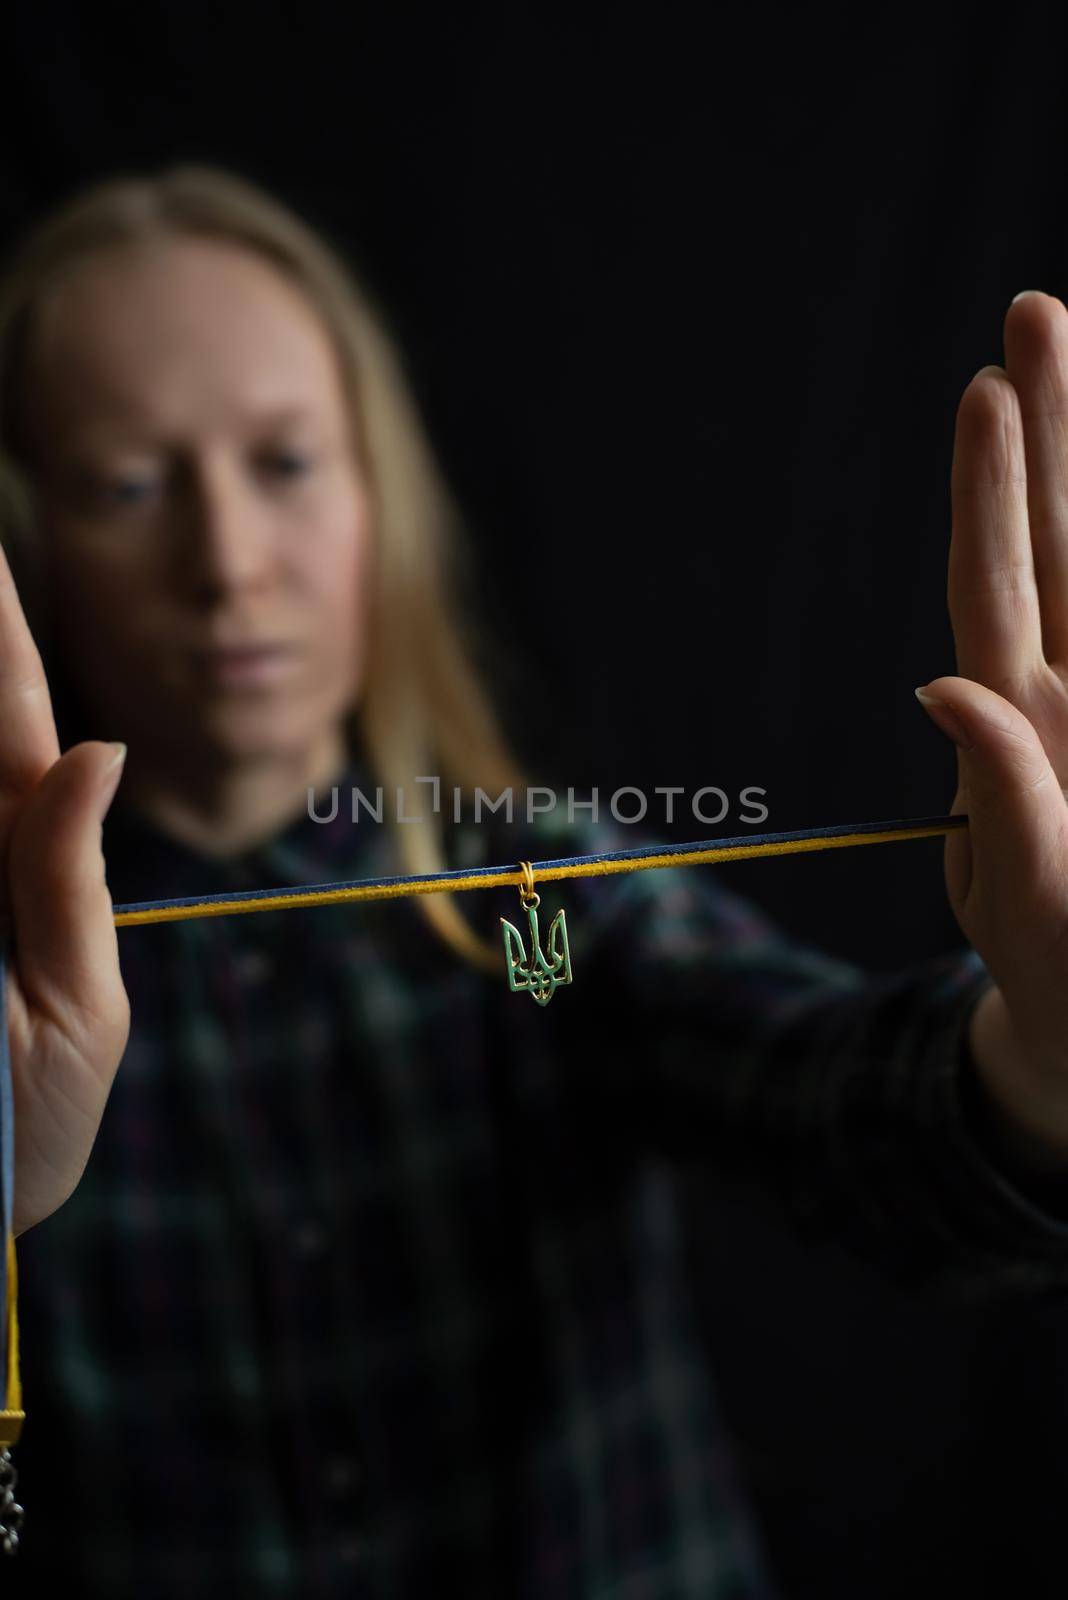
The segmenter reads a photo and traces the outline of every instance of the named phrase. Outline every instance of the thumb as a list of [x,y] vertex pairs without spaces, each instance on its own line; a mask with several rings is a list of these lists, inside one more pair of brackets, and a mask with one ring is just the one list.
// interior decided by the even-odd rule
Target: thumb
[[969,828],[947,839],[947,885],[957,916],[967,918],[985,907],[1007,918],[1013,907],[1026,905],[1026,932],[1041,933],[1042,907],[1060,924],[1064,867],[1068,857],[1068,808],[1055,772],[1034,726],[1015,705],[985,686],[961,677],[946,676],[936,679],[915,693],[931,718],[957,746],[959,778],[955,809],[967,809]]
[[52,765],[22,805],[13,825],[7,857],[18,976],[30,1004],[45,1004],[64,1013],[84,1011],[96,1017],[116,1006],[121,1014],[126,999],[119,974],[117,936],[101,847],[102,823],[121,779],[126,747],[93,740],[70,748]]

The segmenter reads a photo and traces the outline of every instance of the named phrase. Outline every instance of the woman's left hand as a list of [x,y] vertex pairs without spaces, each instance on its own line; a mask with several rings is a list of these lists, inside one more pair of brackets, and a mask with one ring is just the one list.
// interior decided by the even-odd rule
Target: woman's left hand
[[924,687],[922,704],[958,746],[958,789],[953,811],[967,811],[970,825],[947,836],[945,858],[946,885],[955,916],[996,982],[972,1014],[972,1053],[989,1094],[1040,1165],[1068,1167],[1068,546],[1068,308],[1053,296],[1035,292],[1013,301],[1004,322],[1005,367],[984,367],[966,387],[957,412],[951,483],[952,526],[948,594],[959,676],[941,676]]

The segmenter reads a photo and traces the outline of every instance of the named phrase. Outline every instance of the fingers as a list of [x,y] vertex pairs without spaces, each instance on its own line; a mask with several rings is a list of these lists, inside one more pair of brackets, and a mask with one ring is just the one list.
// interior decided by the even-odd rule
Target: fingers
[[93,741],[75,746],[54,763],[19,812],[12,830],[9,864],[9,888],[16,940],[15,955],[20,985],[30,1007],[47,1016],[84,1051],[87,1061],[107,1060],[113,1047],[124,1048],[128,1008],[119,968],[117,938],[101,847],[101,825],[121,773],[113,746]]
[[1032,554],[1023,430],[1016,390],[999,368],[986,368],[971,380],[958,406],[951,477],[952,530],[949,561],[948,599],[960,675],[1012,694],[1014,687],[1028,680],[1043,664],[1042,618]]
[[926,685],[924,694],[949,710],[954,721],[948,722],[933,709],[932,714],[958,743],[961,786],[957,796],[966,795],[970,852],[967,861],[963,848],[958,850],[955,910],[970,915],[966,900],[978,893],[1005,918],[1014,904],[1021,907],[1020,928],[1001,927],[1000,935],[1030,948],[1062,933],[1064,896],[1068,885],[1061,881],[1068,856],[1068,811],[1060,785],[1035,728],[1014,704],[984,686],[958,677],[941,677]]
[[1021,420],[1027,482],[1027,504],[1046,658],[1051,662],[1068,663],[1068,310],[1056,297],[1033,291],[1009,307],[1004,328],[1007,373],[1017,396]]
[[39,651],[29,629],[5,553],[0,545],[0,836],[27,792],[34,787],[59,756],[59,747],[48,687]]

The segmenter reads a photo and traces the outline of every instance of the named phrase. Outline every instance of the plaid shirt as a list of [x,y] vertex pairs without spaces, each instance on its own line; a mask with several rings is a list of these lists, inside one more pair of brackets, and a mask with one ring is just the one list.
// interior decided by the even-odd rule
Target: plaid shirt
[[[963,1027],[989,977],[971,951],[879,979],[793,942],[704,870],[676,868],[546,885],[542,916],[566,904],[575,981],[542,1007],[460,962],[425,924],[414,900],[262,913],[119,930],[133,1029],[90,1161],[74,1198],[18,1242],[26,1424],[16,1457],[27,1520],[19,1554],[2,1568],[3,1596],[42,1595],[49,1580],[99,1600],[364,1596],[384,1600],[720,1600],[769,1594],[697,1339],[682,1259],[675,1176],[688,1163],[735,1161],[767,1171],[807,1227],[832,1227],[897,1273],[995,1288],[1068,1283],[1068,1226],[1017,1192],[983,1152],[964,1099]],[[104,828],[113,902],[378,876],[398,870],[386,826],[350,821],[349,787],[374,788],[354,762],[331,824],[302,814],[266,845],[219,863],[177,845],[117,801]],[[547,815],[532,828],[465,824],[447,831],[452,866],[542,858],[638,844],[635,829],[568,826]],[[513,889],[464,895],[459,907],[484,930],[519,912]]]

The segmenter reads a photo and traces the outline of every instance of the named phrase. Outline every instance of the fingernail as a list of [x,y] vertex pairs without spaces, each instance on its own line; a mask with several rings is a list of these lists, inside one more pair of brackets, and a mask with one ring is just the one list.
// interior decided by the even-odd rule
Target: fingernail
[[953,711],[942,701],[926,692],[924,688],[917,687],[914,691],[916,697],[938,727],[961,749],[966,750],[972,748],[972,742],[963,725]]
[[111,741],[112,749],[116,752],[113,760],[104,770],[102,777],[102,785],[99,803],[101,820],[105,816],[116,794],[121,778],[127,751],[126,743]]
[[1031,289],[1027,289],[1016,294],[1010,303],[1014,304],[1020,299],[1029,296],[1041,295],[1042,291]]

